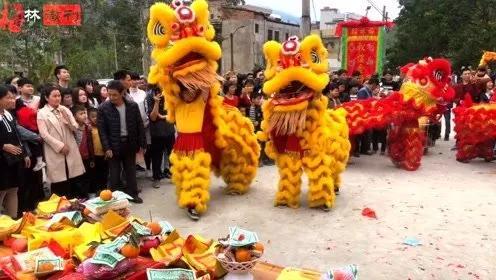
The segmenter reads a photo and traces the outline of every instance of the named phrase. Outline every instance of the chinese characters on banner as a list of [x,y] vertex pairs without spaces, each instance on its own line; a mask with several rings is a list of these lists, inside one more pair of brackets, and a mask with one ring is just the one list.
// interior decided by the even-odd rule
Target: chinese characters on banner
[[369,27],[363,28],[360,27],[356,28],[348,28],[348,38],[347,65],[346,69],[351,73],[358,70],[365,77],[369,77],[377,72],[378,50],[378,27]]
[[15,3],[9,4],[9,1],[4,0],[0,15],[0,31],[8,31],[12,33],[18,33],[22,31],[22,28],[25,23],[33,24],[41,20],[44,26],[80,26],[82,19],[82,12],[80,4],[44,4],[42,8],[42,14],[38,9],[31,7],[25,8],[22,3]]
[[366,78],[378,73],[382,73],[384,53],[384,37],[385,29],[393,26],[392,22],[371,21],[365,17],[360,20],[356,20],[346,21],[338,24],[336,31],[336,35],[341,37],[341,56],[342,68],[351,73],[358,71]]

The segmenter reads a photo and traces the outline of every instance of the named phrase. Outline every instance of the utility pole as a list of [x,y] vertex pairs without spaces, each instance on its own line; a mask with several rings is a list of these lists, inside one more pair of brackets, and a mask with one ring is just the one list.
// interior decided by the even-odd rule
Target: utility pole
[[386,7],[384,4],[383,9],[382,15],[383,17],[383,21],[386,21],[387,19]]
[[300,29],[301,37],[303,38],[308,35],[310,34],[311,28],[310,6],[310,0],[302,0],[302,10],[301,25]]

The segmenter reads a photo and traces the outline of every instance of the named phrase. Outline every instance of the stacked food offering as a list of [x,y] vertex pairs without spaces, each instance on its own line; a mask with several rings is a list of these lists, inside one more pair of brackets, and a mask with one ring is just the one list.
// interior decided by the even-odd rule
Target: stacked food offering
[[231,279],[356,279],[351,269],[349,274],[354,278],[333,278],[333,272],[327,274],[291,269],[285,269],[259,261],[263,254],[264,248],[256,233],[236,227],[229,228],[229,235],[216,241],[197,235],[182,236],[171,224],[165,221],[145,221],[130,214],[128,207],[128,196],[121,192],[102,191],[99,197],[83,202],[53,195],[50,199],[39,204],[35,214],[27,213],[19,220],[13,220],[6,216],[0,216],[0,239],[4,242],[0,247],[0,280],[7,279],[132,279],[136,280],[145,279]]

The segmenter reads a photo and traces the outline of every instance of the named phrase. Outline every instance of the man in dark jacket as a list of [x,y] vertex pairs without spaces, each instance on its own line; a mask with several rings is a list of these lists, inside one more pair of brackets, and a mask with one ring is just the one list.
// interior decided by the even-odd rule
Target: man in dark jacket
[[[370,142],[372,134],[372,131],[369,130],[360,135],[356,136],[357,142],[356,146],[355,155],[359,154],[372,155],[373,153],[370,148]],[[379,81],[377,76],[372,76],[362,88],[358,91],[357,96],[357,100],[364,100],[368,99],[373,98],[373,92],[377,89],[379,85]]]
[[114,81],[109,82],[108,87],[109,101],[106,101],[100,105],[98,113],[98,125],[100,138],[106,157],[109,161],[110,184],[113,189],[120,185],[120,176],[121,170],[124,170],[127,184],[126,193],[133,197],[132,203],[142,203],[143,201],[138,195],[136,176],[136,153],[141,149],[146,149],[146,142],[143,123],[138,106],[136,103],[125,98],[126,90],[121,81]]

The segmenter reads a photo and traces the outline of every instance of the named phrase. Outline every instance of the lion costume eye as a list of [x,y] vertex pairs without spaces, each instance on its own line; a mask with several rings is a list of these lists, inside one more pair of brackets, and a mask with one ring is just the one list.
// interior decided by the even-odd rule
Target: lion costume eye
[[441,82],[442,81],[444,76],[444,72],[440,70],[435,70],[433,74],[435,78],[438,82]]
[[161,22],[156,22],[153,29],[153,34],[157,36],[161,36],[165,35],[165,29],[163,25],[161,24],[159,23]]
[[312,63],[317,64],[321,62],[316,50],[312,50],[311,55]]
[[175,9],[176,9],[184,5],[183,1],[181,0],[174,0],[173,2],[172,0],[171,6]]

